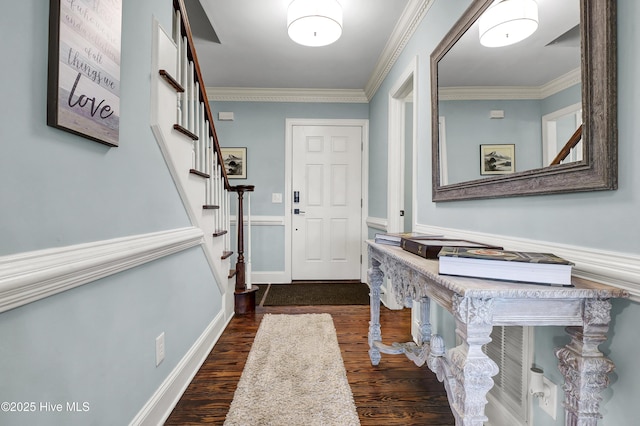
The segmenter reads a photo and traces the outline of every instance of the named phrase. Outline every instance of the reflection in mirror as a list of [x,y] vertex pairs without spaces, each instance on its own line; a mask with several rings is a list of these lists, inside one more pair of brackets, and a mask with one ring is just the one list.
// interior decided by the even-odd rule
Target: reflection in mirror
[[[481,46],[479,39],[478,18],[498,0],[479,0],[474,2],[431,55],[432,90],[433,201],[608,189],[617,187],[615,44],[615,3],[592,0],[536,0],[538,8],[538,28],[532,35],[517,43],[495,48]],[[508,145],[515,144],[513,163],[517,166],[512,174],[496,176],[484,173],[479,166],[480,145]],[[556,165],[551,164],[559,155],[564,158]]]
[[[542,151],[543,157],[542,166],[555,164],[556,158],[562,149],[567,145],[567,141],[570,141],[576,130],[582,126],[582,103],[577,103],[542,116]],[[583,157],[583,147],[580,139],[568,153],[558,164],[578,161],[582,161]]]
[[[508,46],[492,48],[481,46],[479,38],[478,19],[438,62],[438,114],[446,120],[447,183],[455,183],[482,178],[482,172],[477,165],[478,146],[482,144],[515,144],[517,171],[547,167],[577,128],[572,129],[554,152],[547,152],[548,146],[543,148],[542,117],[562,108],[581,102],[580,67],[580,0],[538,0],[538,28],[532,35],[520,42]],[[543,159],[543,150],[550,159]]]

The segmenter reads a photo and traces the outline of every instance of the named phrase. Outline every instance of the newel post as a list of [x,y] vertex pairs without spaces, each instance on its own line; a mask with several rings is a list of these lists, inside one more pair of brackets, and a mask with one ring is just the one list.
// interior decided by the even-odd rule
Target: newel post
[[254,189],[254,185],[239,185],[230,187],[230,190],[238,194],[237,229],[237,248],[238,254],[236,266],[236,280],[234,296],[236,314],[247,314],[255,312],[255,293],[259,288],[256,286],[247,286],[246,279],[246,267],[244,259],[244,239],[243,222],[244,218],[243,209],[243,198],[244,192],[252,192]]

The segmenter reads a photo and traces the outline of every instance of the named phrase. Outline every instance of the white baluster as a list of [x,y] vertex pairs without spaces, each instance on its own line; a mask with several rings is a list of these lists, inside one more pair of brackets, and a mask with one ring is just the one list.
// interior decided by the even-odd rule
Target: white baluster
[[187,128],[188,124],[188,89],[189,91],[188,82],[188,72],[187,39],[183,37],[182,44],[182,52],[180,64],[182,70],[181,73],[181,80],[179,80],[185,92],[182,93],[182,100],[181,111],[182,113],[181,126]]
[[[174,18],[174,25],[173,27],[174,31],[173,38],[176,43],[177,51],[177,59],[176,80],[181,83],[182,67],[181,65],[182,61],[182,54],[181,31],[182,30],[181,23],[181,16],[180,11],[176,11]],[[177,93],[177,118],[176,122],[178,125],[182,125],[182,111],[183,93]]]
[[[225,211],[225,229],[229,230],[230,228],[230,192],[225,189],[224,189]],[[227,234],[227,238],[226,243],[227,247],[230,247],[230,236],[228,232]]]
[[193,124],[194,122],[193,132],[198,138],[195,142],[195,154],[196,162],[194,168],[199,171],[202,171],[201,162],[202,164],[202,152],[201,148],[202,144],[202,138],[200,124],[199,92],[199,83],[194,79],[194,95],[193,99],[194,111]]
[[214,179],[214,175],[212,174],[211,165],[211,148],[207,140],[207,146],[205,158],[205,173],[209,174],[210,178],[206,180],[205,197],[205,204],[211,204],[211,196],[212,180]]
[[247,251],[247,259],[245,273],[245,280],[247,289],[251,289],[252,285],[251,270],[252,272],[251,263],[251,206],[250,199],[251,201],[251,196],[250,192],[247,192]]
[[194,120],[195,113],[194,108],[194,92],[195,88],[194,75],[194,71],[193,62],[190,61],[188,68],[188,77],[189,95],[188,100],[189,98],[188,105],[188,129],[193,133],[195,125]]
[[206,113],[204,103],[200,102],[200,117],[201,139],[202,165],[202,169],[205,173],[207,172],[206,159],[206,152],[208,144],[208,133],[206,125],[207,124],[206,117]]
[[228,205],[226,201],[226,196],[224,186],[224,182],[221,173],[222,173],[221,168],[223,167],[221,163],[218,163],[218,169],[217,173],[219,178],[218,186],[219,200],[221,210],[221,214],[219,220],[219,229],[230,229],[226,227],[226,210]]
[[216,221],[215,225],[217,230],[221,228],[220,223],[221,225],[221,217],[222,211],[220,191],[220,179],[219,168],[216,154],[213,154],[214,160],[213,158],[215,178],[214,194],[214,204],[218,205],[219,207],[216,217]]

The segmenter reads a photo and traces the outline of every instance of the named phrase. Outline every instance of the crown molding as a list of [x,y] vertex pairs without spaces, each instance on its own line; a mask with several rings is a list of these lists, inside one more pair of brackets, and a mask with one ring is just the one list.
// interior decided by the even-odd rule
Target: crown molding
[[555,79],[540,87],[541,98],[543,99],[557,93],[570,87],[577,84],[581,83],[581,68],[579,67]]
[[464,86],[460,87],[450,87],[439,89],[437,98],[441,101],[464,100],[511,100],[540,99],[540,91],[537,87],[513,86]]
[[577,68],[543,85],[535,87],[521,86],[477,86],[449,87],[440,89],[438,94],[439,100],[447,101],[454,100],[533,100],[545,99],[550,96],[581,82],[581,69]]
[[249,88],[227,87],[207,87],[207,96],[210,101],[230,101],[253,102],[297,102],[320,103],[368,103],[368,100],[363,90],[355,89],[291,89],[269,88]]
[[364,91],[368,100],[371,100],[404,49],[407,43],[434,2],[434,0],[410,0],[405,8],[379,58],[375,68],[366,85]]

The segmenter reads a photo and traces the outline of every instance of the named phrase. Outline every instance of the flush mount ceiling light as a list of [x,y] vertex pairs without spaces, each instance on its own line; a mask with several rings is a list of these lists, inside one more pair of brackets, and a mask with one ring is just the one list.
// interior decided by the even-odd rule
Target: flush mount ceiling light
[[480,42],[483,46],[490,47],[502,47],[522,41],[534,33],[538,27],[538,6],[534,0],[502,0],[489,7],[479,18],[479,28]]
[[287,24],[289,37],[298,44],[315,47],[328,45],[338,40],[342,33],[342,9],[337,0],[293,0],[290,4],[288,8]]

